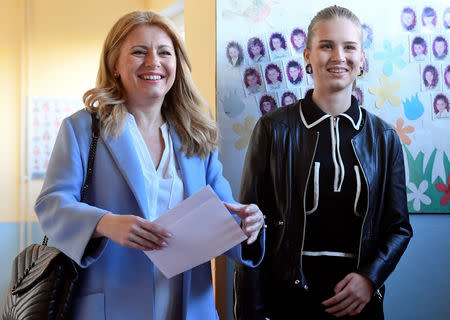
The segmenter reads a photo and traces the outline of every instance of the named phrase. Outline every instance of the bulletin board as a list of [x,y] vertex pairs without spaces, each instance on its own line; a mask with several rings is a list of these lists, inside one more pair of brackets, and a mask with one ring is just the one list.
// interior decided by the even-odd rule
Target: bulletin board
[[450,5],[444,1],[393,1],[381,0],[367,4],[357,0],[334,2],[321,0],[309,2],[307,6],[298,1],[282,0],[224,0],[216,1],[217,17],[217,116],[222,138],[220,150],[220,158],[223,164],[225,177],[229,180],[236,199],[238,195],[243,164],[252,129],[261,115],[271,109],[281,107],[303,97],[313,85],[313,80],[305,71],[302,40],[312,17],[321,9],[336,4],[349,8],[360,18],[363,28],[363,46],[366,53],[365,75],[358,79],[354,94],[362,106],[387,122],[395,129],[402,143],[405,161],[408,207],[410,213],[450,213],[450,112],[449,108],[450,92]]

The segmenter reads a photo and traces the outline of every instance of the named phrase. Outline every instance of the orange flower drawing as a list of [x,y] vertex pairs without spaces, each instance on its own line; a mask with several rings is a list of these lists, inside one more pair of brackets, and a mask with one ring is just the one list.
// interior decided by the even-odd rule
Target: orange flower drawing
[[403,128],[404,123],[404,119],[402,118],[398,118],[397,121],[397,126],[395,126],[392,124],[390,124],[395,130],[397,133],[402,142],[406,145],[410,145],[411,143],[411,139],[406,135],[415,131],[415,129],[414,127],[409,125],[404,127]]

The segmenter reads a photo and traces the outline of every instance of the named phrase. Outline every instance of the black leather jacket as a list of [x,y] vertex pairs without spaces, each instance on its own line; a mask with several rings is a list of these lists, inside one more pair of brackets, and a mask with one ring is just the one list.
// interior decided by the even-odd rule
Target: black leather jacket
[[[318,132],[306,128],[300,116],[301,101],[279,109],[260,118],[253,131],[245,161],[240,193],[240,203],[256,203],[266,216],[266,254],[261,266],[254,270],[241,265],[235,265],[234,286],[234,311],[236,320],[264,319],[264,308],[274,300],[272,296],[284,293],[273,289],[289,286],[301,286],[307,291],[307,284],[302,273],[301,253],[303,246],[305,222],[305,191],[318,141]],[[378,294],[384,291],[383,283],[394,269],[412,237],[412,229],[409,221],[406,196],[404,163],[401,143],[395,131],[386,123],[362,108],[364,124],[361,130],[352,140],[353,148],[362,169],[368,193],[367,205],[360,237],[357,272],[370,279],[374,284]]]

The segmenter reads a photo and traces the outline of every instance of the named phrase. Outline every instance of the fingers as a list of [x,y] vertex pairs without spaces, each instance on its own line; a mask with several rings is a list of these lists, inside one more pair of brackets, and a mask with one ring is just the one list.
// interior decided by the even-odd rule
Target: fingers
[[332,297],[322,303],[324,306],[329,307],[325,311],[332,314],[337,317],[340,317],[346,315],[355,315],[360,313],[365,306],[370,301],[371,293],[371,284],[370,280],[366,279],[361,275],[356,273],[350,273],[341,281],[336,285],[335,290],[336,294]]
[[127,215],[107,214],[104,219],[100,220],[101,224],[99,228],[103,235],[106,236],[115,242],[125,247],[141,250],[150,250],[161,249],[167,246],[167,240],[172,236],[167,230],[156,224],[135,215]]
[[255,232],[251,233],[251,234],[247,240],[246,243],[249,245],[253,243],[257,240],[259,234],[259,230],[258,232]]
[[128,240],[130,241],[130,246],[136,245],[138,249],[147,251],[150,250],[158,250],[168,246],[167,239],[170,238],[169,233],[159,226],[148,221],[143,225],[133,225],[132,230],[129,234]]
[[242,222],[242,229],[248,237],[247,244],[251,244],[257,240],[260,231],[264,226],[264,217],[258,206],[255,204],[250,204],[246,205],[242,204],[235,204],[223,202],[227,209],[235,213],[241,218]]
[[139,225],[144,229],[153,234],[155,234],[163,238],[168,238],[172,237],[172,235],[168,230],[161,226],[153,222],[140,218],[139,219]]
[[336,293],[337,293],[343,290],[344,287],[350,282],[352,278],[352,274],[349,274],[335,286],[334,291]]
[[254,204],[245,205],[243,204],[238,204],[223,202],[223,203],[228,210],[233,212],[237,215],[242,219],[253,214],[257,213],[259,210],[258,206]]
[[332,306],[337,304],[346,298],[347,296],[346,292],[341,291],[329,299],[322,302],[323,305],[327,307]]
[[[345,308],[340,311],[341,312],[334,313],[332,314],[336,317],[341,317],[347,315],[349,315],[353,313],[355,315],[359,313],[354,313],[359,306],[361,306],[357,302],[353,302]],[[361,309],[361,311],[364,306],[365,305],[362,305]]]

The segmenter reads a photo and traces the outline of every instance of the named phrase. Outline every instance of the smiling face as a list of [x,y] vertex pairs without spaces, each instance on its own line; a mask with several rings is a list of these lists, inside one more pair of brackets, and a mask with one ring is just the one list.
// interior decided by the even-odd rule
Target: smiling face
[[278,78],[280,74],[277,69],[273,68],[270,68],[267,73],[269,80],[273,83],[277,83],[279,81]]
[[289,96],[286,96],[284,100],[284,104],[287,105],[291,104],[295,102],[293,98],[292,97],[288,95]]
[[256,75],[252,74],[251,74],[247,76],[247,82],[249,87],[254,87],[258,85],[257,80],[258,80]]
[[296,67],[291,67],[288,69],[290,77],[294,80],[296,80],[299,76],[299,69]]
[[441,112],[445,110],[446,108],[446,104],[444,100],[445,99],[440,98],[436,100],[436,107],[439,112]]
[[261,47],[259,45],[255,44],[256,45],[251,45],[250,49],[252,53],[254,56],[258,56],[261,55]]
[[271,110],[272,109],[272,105],[270,101],[265,101],[262,103],[263,111],[266,112],[267,112]]
[[353,83],[359,73],[364,60],[364,55],[361,42],[362,38],[361,29],[350,20],[343,18],[337,18],[335,19],[318,21],[315,25],[310,47],[304,50],[304,57],[306,62],[311,64],[314,76],[314,87],[325,92],[335,92],[347,89],[350,95]]
[[128,107],[136,107],[156,102],[162,103],[165,96],[174,83],[176,71],[176,58],[175,51],[172,40],[167,33],[157,26],[151,25],[140,25],[131,31],[126,38],[121,46],[119,56],[115,66],[115,73],[119,75],[121,83],[126,93]]
[[444,41],[436,41],[435,44],[435,50],[438,56],[440,56],[444,54],[445,50],[445,45]]
[[299,48],[303,47],[305,43],[305,38],[303,34],[301,33],[300,33],[293,36],[293,41],[296,47]]

